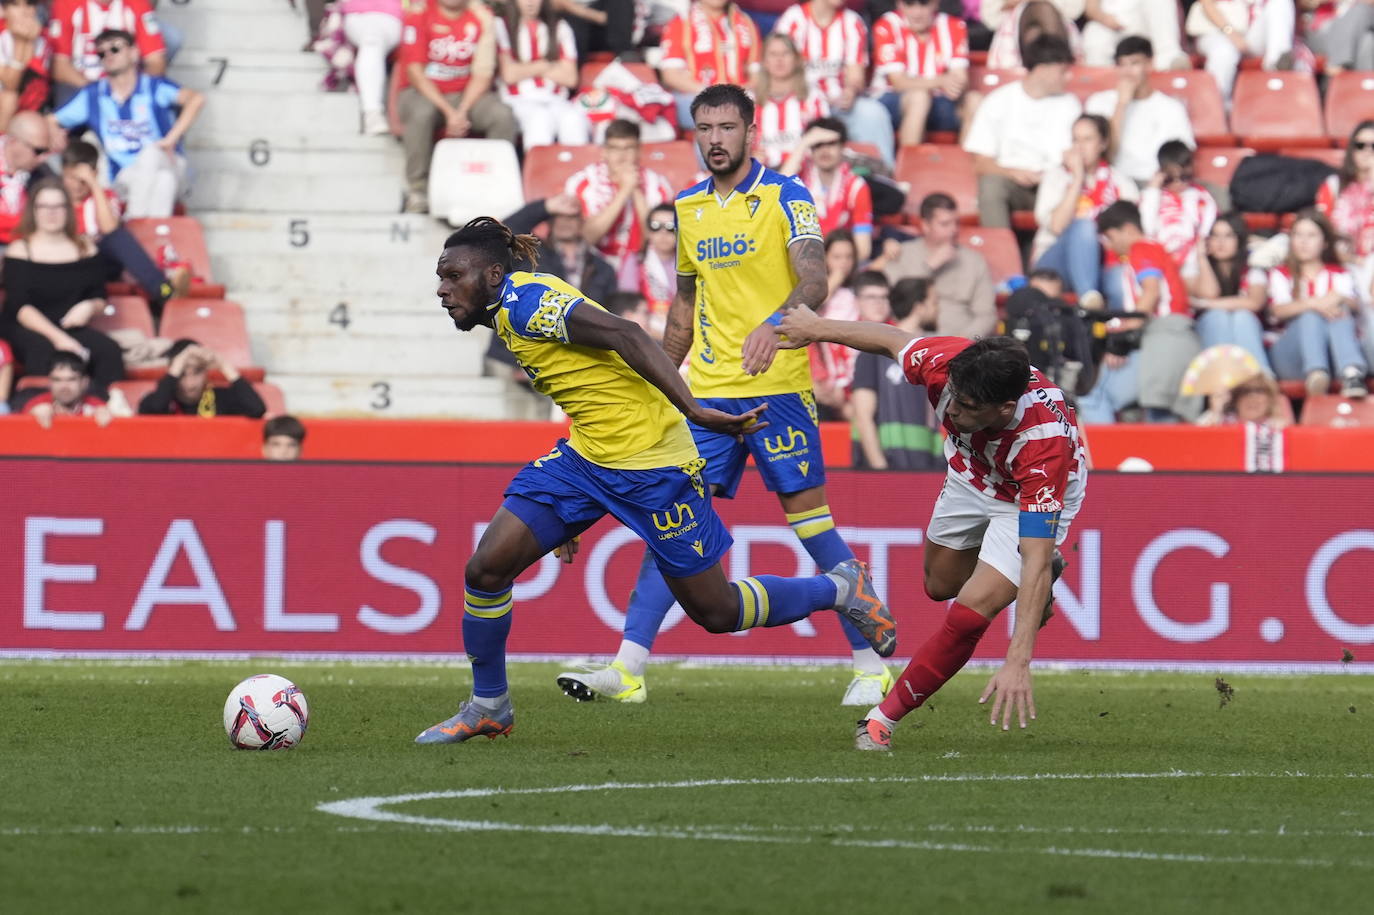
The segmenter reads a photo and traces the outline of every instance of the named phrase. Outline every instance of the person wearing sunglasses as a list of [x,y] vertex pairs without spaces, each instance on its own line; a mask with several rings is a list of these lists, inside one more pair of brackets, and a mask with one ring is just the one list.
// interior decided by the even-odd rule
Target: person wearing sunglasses
[[26,205],[29,187],[36,179],[53,176],[42,162],[49,152],[49,127],[41,116],[33,112],[18,112],[10,120],[0,141],[0,243],[7,244],[14,239]]
[[1371,283],[1374,279],[1374,120],[1364,120],[1355,127],[1350,136],[1339,173],[1328,178],[1317,193],[1316,207],[1330,222],[1339,235],[1338,250],[1354,276],[1362,301],[1359,320],[1362,327],[1362,342],[1368,362],[1374,363],[1374,308],[1370,307]]
[[126,219],[170,217],[178,197],[185,188],[188,169],[182,139],[204,106],[204,95],[161,77],[140,72],[135,36],[126,30],[111,29],[100,32],[95,44],[105,76],[83,88],[51,117],[58,131],[95,131],[108,161],[110,183],[125,202]]
[[648,307],[653,335],[660,340],[665,328],[668,308],[676,291],[677,224],[675,206],[671,203],[662,203],[650,210],[646,221],[645,248],[642,258],[641,293]]
[[154,76],[164,76],[169,58],[163,32],[148,0],[55,0],[49,25],[49,38],[53,45],[53,78],[57,82],[55,104],[61,108],[79,89],[97,81],[108,72],[103,67],[100,36],[103,31],[118,30],[131,35],[130,44],[136,44],[144,72]]

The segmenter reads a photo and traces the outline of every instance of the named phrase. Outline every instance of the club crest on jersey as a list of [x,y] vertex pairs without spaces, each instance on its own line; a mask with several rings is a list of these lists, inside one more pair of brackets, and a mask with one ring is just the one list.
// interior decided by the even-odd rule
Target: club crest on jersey
[[577,296],[550,288],[542,294],[539,305],[527,322],[525,331],[533,335],[567,342],[566,319],[567,312],[581,299]]
[[750,218],[752,219],[761,203],[761,199],[756,195],[747,195],[746,201]]
[[701,475],[701,471],[706,465],[706,461],[699,457],[679,467],[682,472],[688,475],[691,484],[699,499],[705,499],[705,492],[704,481]]

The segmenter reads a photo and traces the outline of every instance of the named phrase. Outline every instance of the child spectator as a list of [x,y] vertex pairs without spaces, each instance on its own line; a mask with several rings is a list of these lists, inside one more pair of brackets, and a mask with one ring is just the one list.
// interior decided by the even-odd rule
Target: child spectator
[[858,262],[866,263],[872,255],[873,217],[872,197],[867,181],[852,170],[844,158],[844,146],[848,138],[844,122],[835,117],[825,117],[811,122],[796,149],[779,170],[785,174],[798,174],[814,199],[822,235],[826,236],[836,229],[845,229],[853,234]]
[[47,103],[51,88],[52,51],[38,17],[36,0],[0,0],[3,8],[5,30],[0,35],[0,130],[5,126],[16,111],[40,111]]
[[98,426],[107,426],[113,417],[105,398],[90,393],[89,389],[91,380],[86,361],[78,354],[64,351],[54,354],[48,372],[49,387],[45,389],[29,389],[34,392],[22,404],[20,411],[33,417],[40,426],[46,429],[52,428],[54,416],[88,416],[94,418]]
[[1162,244],[1186,280],[1198,274],[1198,260],[1202,255],[1202,243],[1209,233],[1217,215],[1217,204],[1208,190],[1194,180],[1194,152],[1183,141],[1171,140],[1161,146],[1158,153],[1159,171],[1141,193],[1140,210],[1146,235]]
[[678,125],[689,129],[693,123],[690,108],[695,96],[709,86],[724,83],[747,85],[758,66],[760,50],[760,35],[752,20],[730,0],[693,0],[686,13],[672,20],[664,29],[661,44],[663,55],[659,65],[660,81],[677,99]]
[[[143,397],[138,407],[139,415],[189,415],[209,418],[232,415],[259,418],[266,412],[265,404],[249,382],[241,376],[235,367],[211,350],[187,338],[175,342],[166,353],[170,361],[167,374],[159,380],[155,388]],[[228,386],[214,387],[208,384],[208,373],[216,367],[228,382]]]
[[1164,143],[1173,140],[1181,141],[1191,148],[1195,146],[1195,138],[1186,108],[1180,101],[1153,88],[1149,81],[1153,48],[1147,39],[1132,35],[1122,39],[1115,49],[1115,60],[1118,79],[1117,88],[1093,93],[1084,105],[1086,112],[1107,117],[1111,123],[1115,145],[1113,165],[1141,185],[1147,184],[1158,170],[1157,152]]
[[578,86],[578,56],[571,27],[557,16],[553,0],[511,0],[495,21],[498,67],[503,100],[512,109],[519,124],[524,149],[553,144],[584,145],[590,141],[590,126],[586,114],[570,101],[570,92]]
[[805,126],[829,114],[829,107],[824,97],[811,91],[805,73],[803,61],[790,37],[775,33],[765,39],[763,47],[763,63],[754,80],[755,116],[755,147],[753,153],[766,167],[777,170],[802,146]]
[[1307,392],[1314,395],[1328,392],[1333,370],[1339,373],[1342,396],[1357,398],[1368,395],[1365,377],[1369,369],[1358,343],[1353,313],[1358,300],[1353,278],[1341,265],[1335,250],[1335,233],[1325,218],[1313,208],[1299,213],[1291,229],[1289,254],[1285,263],[1269,271],[1267,287],[1270,319],[1283,330],[1270,351],[1273,366],[1281,379],[1304,378]]
[[938,12],[936,0],[898,0],[896,9],[883,15],[874,25],[874,68],[873,88],[888,111],[896,130],[900,146],[921,144],[927,129],[939,131],[958,131],[969,85],[969,69],[967,28],[963,20]]
[[1263,341],[1263,327],[1259,316],[1265,306],[1267,281],[1264,271],[1248,268],[1248,229],[1240,212],[1230,212],[1217,217],[1205,241],[1205,256],[1198,259],[1198,272],[1188,283],[1192,303],[1198,311],[1196,329],[1204,349],[1221,344],[1236,344],[1252,355],[1265,372],[1272,372]]
[[1284,428],[1288,423],[1288,416],[1277,384],[1270,374],[1261,373],[1242,380],[1222,396],[1211,398],[1210,408],[1198,418],[1196,424],[1205,426],[1235,424],[1247,424],[1264,425],[1276,430]]
[[301,459],[306,430],[299,419],[290,415],[280,415],[267,420],[263,426],[263,436],[262,455],[265,460],[274,461],[295,461]]
[[384,135],[390,132],[385,111],[387,88],[387,58],[400,43],[402,34],[403,0],[342,0],[339,8],[342,18],[344,37],[356,50],[353,65],[353,77],[358,93],[360,106],[361,132],[365,135]]
[[181,140],[204,106],[204,95],[161,77],[141,73],[133,34],[122,30],[106,29],[94,40],[105,75],[76,93],[54,116],[55,123],[67,131],[90,129],[96,133],[108,159],[113,186],[125,202],[125,213],[129,218],[170,217],[177,199],[185,189],[188,166]]

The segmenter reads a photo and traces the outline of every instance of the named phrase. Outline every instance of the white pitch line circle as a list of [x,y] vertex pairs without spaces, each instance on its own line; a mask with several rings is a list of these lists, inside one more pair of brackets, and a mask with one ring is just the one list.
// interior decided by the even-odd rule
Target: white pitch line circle
[[768,835],[744,826],[713,827],[594,824],[532,824],[419,816],[384,809],[395,805],[434,800],[454,800],[527,795],[558,795],[605,791],[661,790],[747,786],[883,784],[1181,779],[1186,778],[1255,778],[1372,779],[1373,773],[1330,775],[1299,772],[1207,772],[1171,770],[1160,772],[991,774],[982,773],[877,777],[835,777],[689,780],[654,782],[613,782],[529,788],[490,787],[355,798],[319,803],[317,811],[364,821],[420,826],[433,831],[476,832],[511,832],[565,835],[676,839],[773,844],[825,844],[829,846],[954,852],[1015,853],[1065,857],[1157,861],[1175,863],[1238,864],[1332,868],[1339,865],[1374,868],[1374,861],[1333,860],[1312,858],[1278,858],[1053,846],[1034,848],[904,839],[814,838],[810,836]]

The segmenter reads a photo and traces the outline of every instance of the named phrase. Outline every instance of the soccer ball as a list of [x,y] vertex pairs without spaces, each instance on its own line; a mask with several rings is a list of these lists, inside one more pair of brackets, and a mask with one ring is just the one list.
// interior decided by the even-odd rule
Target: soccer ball
[[259,674],[243,680],[230,692],[224,707],[224,726],[231,744],[238,749],[289,749],[301,742],[308,725],[309,711],[306,697],[295,684],[283,677],[271,674]]

